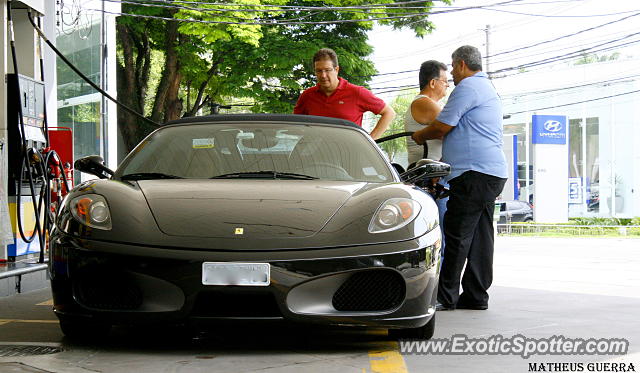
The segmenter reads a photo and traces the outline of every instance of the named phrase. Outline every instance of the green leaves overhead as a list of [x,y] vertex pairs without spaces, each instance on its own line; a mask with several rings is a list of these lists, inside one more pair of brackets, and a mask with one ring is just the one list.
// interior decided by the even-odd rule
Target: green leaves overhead
[[[140,0],[138,5],[122,3],[122,12],[135,15],[118,17],[119,86],[118,93],[121,100],[142,108],[144,102],[154,102],[148,116],[170,120],[182,116],[207,114],[212,103],[225,104],[231,100],[251,104],[248,109],[255,112],[291,112],[300,92],[316,83],[310,59],[319,48],[328,47],[339,53],[340,75],[355,84],[366,85],[376,70],[369,58],[374,48],[368,44],[367,33],[375,22],[392,25],[397,28],[412,28],[419,37],[434,28],[426,17],[433,1],[388,2],[381,0],[364,2],[360,0],[336,0],[316,1],[298,0],[166,1],[162,2]],[[161,74],[159,78],[147,72],[160,68]],[[124,117],[121,120],[130,122],[136,119]]]
[[189,7],[185,5],[175,16],[176,19],[188,20],[192,22],[182,22],[179,29],[180,32],[186,35],[192,35],[200,39],[206,43],[214,43],[219,40],[228,41],[233,39],[253,45],[257,46],[262,35],[260,24],[251,24],[254,19],[260,16],[260,12],[256,11],[256,6],[261,5],[259,0],[239,0],[232,5],[228,5],[208,4],[204,2],[195,7]]

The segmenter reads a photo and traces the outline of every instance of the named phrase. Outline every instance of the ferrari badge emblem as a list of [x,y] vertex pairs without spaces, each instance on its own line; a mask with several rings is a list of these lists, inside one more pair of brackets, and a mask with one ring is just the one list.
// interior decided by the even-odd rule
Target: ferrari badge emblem
[[235,234],[238,235],[242,235],[244,231],[244,229],[242,228],[235,228]]

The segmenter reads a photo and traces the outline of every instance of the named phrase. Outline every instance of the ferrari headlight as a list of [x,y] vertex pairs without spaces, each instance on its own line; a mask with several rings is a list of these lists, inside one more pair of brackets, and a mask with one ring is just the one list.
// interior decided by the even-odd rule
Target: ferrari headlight
[[383,202],[374,215],[370,223],[368,230],[371,233],[379,233],[386,232],[398,229],[408,224],[415,219],[421,209],[421,205],[416,201],[406,198],[393,198]]
[[109,208],[106,200],[103,196],[96,194],[86,194],[73,198],[70,202],[69,207],[74,218],[84,225],[95,228],[105,230],[111,230],[112,227]]

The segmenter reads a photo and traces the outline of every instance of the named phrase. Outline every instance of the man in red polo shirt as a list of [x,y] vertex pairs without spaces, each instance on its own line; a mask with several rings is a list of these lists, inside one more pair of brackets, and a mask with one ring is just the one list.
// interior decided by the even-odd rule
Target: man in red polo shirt
[[331,117],[349,120],[362,127],[363,112],[370,111],[381,116],[370,134],[373,139],[379,138],[386,131],[396,114],[394,110],[382,100],[365,88],[350,83],[346,80],[338,77],[339,67],[336,53],[332,49],[324,48],[316,52],[313,58],[314,69],[318,81],[317,85],[304,91],[300,96],[294,109],[294,114],[301,114]]

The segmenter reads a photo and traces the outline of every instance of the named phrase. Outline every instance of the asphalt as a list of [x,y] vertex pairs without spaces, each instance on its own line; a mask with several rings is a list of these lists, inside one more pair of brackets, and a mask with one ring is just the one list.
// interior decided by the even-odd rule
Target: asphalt
[[[506,340],[516,335],[537,342],[552,338],[585,339],[615,338],[629,342],[627,354],[575,355],[570,354],[548,355],[540,354],[525,358],[516,353],[498,354],[462,352],[458,354],[410,354],[402,352],[400,343],[387,340],[385,331],[311,327],[282,324],[225,325],[214,328],[187,330],[172,327],[145,329],[117,328],[103,342],[77,343],[64,338],[51,311],[49,289],[32,291],[0,299],[0,372],[278,372],[518,372],[541,371],[619,371],[631,368],[640,372],[640,270],[640,240],[607,238],[518,238],[501,236],[496,240],[495,270],[489,309],[485,311],[461,310],[438,312],[435,340],[450,340],[454,338],[487,342],[497,338]],[[38,355],[26,347],[59,348],[61,352]]]

